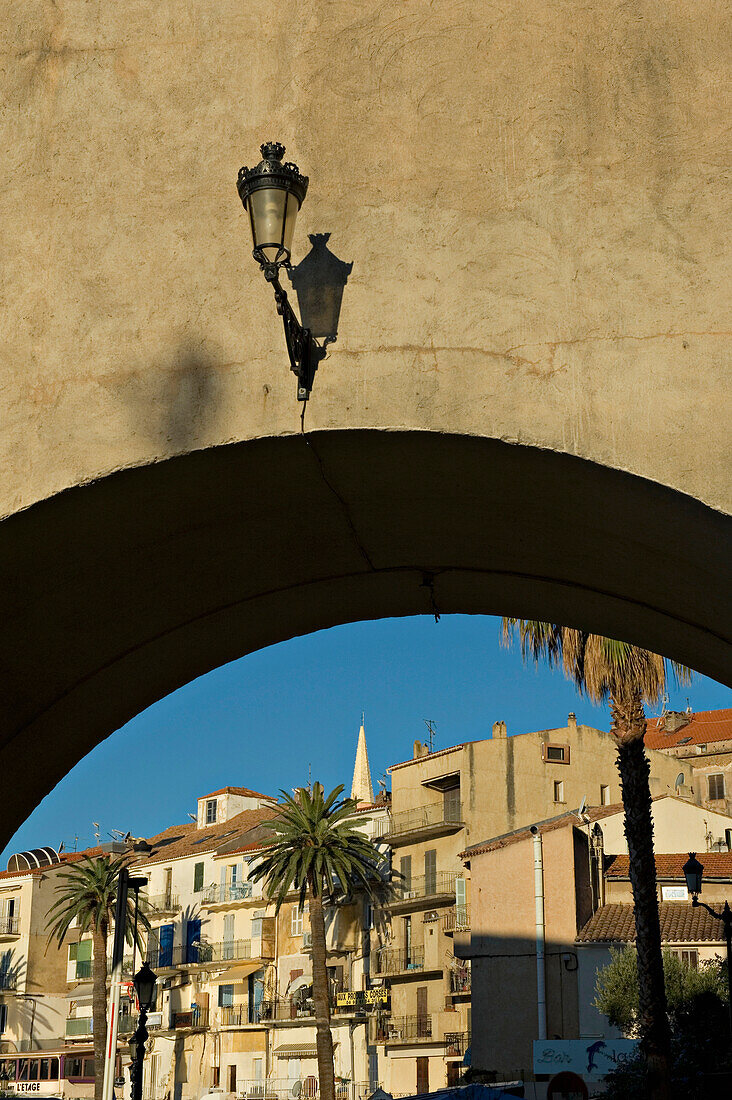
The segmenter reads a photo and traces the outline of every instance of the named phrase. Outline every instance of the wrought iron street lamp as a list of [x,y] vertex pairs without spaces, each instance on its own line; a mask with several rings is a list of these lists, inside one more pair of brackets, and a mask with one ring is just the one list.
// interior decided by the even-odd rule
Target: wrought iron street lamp
[[302,175],[295,163],[283,162],[285,147],[276,141],[261,145],[262,161],[254,168],[241,167],[238,175],[237,188],[242,202],[249,215],[253,244],[253,255],[267,279],[273,286],[278,313],[282,316],[291,368],[298,378],[297,400],[306,401],[311,391],[314,373],[321,351],[308,329],[303,327],[295,315],[279,279],[280,268],[289,269],[292,244],[296,217],[307,191],[308,178]]
[[141,1100],[142,1093],[143,1066],[146,1043],[149,1036],[147,1029],[147,1015],[154,1001],[157,977],[150,967],[147,961],[144,961],[139,971],[134,975],[133,982],[139,1006],[139,1017],[137,1027],[129,1042],[129,1049],[131,1061],[130,1070],[131,1100]]
[[683,868],[688,890],[692,897],[692,907],[701,907],[718,920],[722,921],[725,935],[727,955],[730,1037],[732,1040],[732,911],[726,899],[721,913],[717,912],[704,902],[699,901],[698,896],[702,888],[703,866],[696,858],[696,853],[689,853],[689,859]]

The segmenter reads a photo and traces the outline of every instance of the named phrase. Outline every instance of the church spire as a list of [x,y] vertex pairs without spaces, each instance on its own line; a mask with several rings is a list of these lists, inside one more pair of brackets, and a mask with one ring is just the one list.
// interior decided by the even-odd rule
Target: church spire
[[351,796],[359,804],[372,804],[374,799],[366,742],[364,718],[362,714],[362,721],[359,733],[353,777]]

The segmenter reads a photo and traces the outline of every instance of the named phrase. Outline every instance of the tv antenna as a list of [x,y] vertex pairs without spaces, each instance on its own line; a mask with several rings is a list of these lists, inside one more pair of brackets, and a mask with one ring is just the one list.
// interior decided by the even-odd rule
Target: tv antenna
[[424,722],[428,730],[428,738],[429,752],[432,753],[434,748],[434,740],[436,732],[434,720],[423,719]]
[[92,823],[95,829],[95,834],[94,832],[95,839],[98,843],[100,839],[100,823],[92,821]]

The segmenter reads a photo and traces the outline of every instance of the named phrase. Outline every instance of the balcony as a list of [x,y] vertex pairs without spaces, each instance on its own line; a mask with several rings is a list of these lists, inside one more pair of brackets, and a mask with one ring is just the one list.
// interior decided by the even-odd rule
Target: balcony
[[466,932],[471,930],[471,919],[469,906],[465,905],[460,905],[453,908],[443,916],[442,921],[443,931],[447,934],[452,934],[456,932]]
[[460,874],[456,872],[436,872],[427,875],[415,876],[406,882],[398,880],[394,881],[395,895],[388,907],[393,911],[403,911],[419,908],[425,905],[433,906],[448,903],[455,898],[455,883]]
[[248,1004],[241,1004],[239,1005],[220,1007],[217,1011],[215,1018],[215,1025],[223,1028],[230,1027],[237,1027],[258,1022],[258,1014],[253,1007],[251,1013]]
[[218,965],[225,963],[251,959],[251,940],[233,940],[210,943],[201,942],[178,946],[174,948],[152,948],[147,951],[146,959],[153,970],[177,969],[192,966]]
[[196,1007],[187,1011],[173,1012],[171,1016],[171,1028],[174,1030],[183,1030],[205,1028],[209,1027],[209,1010]]
[[407,951],[399,948],[387,947],[377,951],[374,971],[375,975],[387,975],[408,974],[412,972],[419,972],[424,970],[424,947],[414,947]]
[[464,1057],[471,1044],[471,1032],[460,1032],[458,1033],[445,1033],[444,1039],[445,1045],[445,1057]]
[[471,993],[471,969],[470,960],[461,965],[457,965],[450,972],[450,989],[452,997],[457,997]]
[[154,918],[155,916],[172,915],[180,911],[181,907],[178,895],[170,893],[165,893],[158,895],[150,896],[144,899],[146,903],[148,914]]
[[437,803],[389,815],[386,819],[378,822],[375,834],[394,846],[410,843],[417,840],[424,840],[456,832],[463,828],[462,807],[459,801]]
[[0,939],[19,937],[20,931],[19,926],[20,924],[19,917],[16,916],[12,917],[4,917],[0,918]]
[[17,987],[18,978],[16,973],[9,971],[0,971],[0,991],[14,991]]
[[[237,1094],[247,1100],[302,1100],[312,1100],[319,1096],[319,1084],[316,1074],[302,1079],[276,1078],[248,1080],[238,1083]],[[363,1100],[372,1095],[377,1087],[376,1083],[348,1081],[334,1084],[336,1100]]]
[[204,892],[200,903],[204,906],[226,905],[246,901],[252,898],[252,884],[247,882],[233,884],[217,885],[211,885]]
[[432,1039],[432,1017],[428,1014],[416,1016],[393,1017],[385,1021],[386,1043],[411,1043],[416,1041]]

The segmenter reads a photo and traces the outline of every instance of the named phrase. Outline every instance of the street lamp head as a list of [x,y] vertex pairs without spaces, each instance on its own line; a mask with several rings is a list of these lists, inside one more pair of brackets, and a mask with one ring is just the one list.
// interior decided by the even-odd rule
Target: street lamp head
[[686,880],[688,889],[695,903],[702,888],[703,865],[696,858],[696,853],[689,853],[689,859],[684,866],[683,870]]
[[262,161],[254,168],[241,167],[238,175],[237,188],[242,202],[249,215],[253,242],[253,255],[270,280],[274,278],[279,267],[289,265],[296,216],[305,197],[308,185],[308,177],[302,176],[296,164],[282,161],[286,148],[276,141],[261,145]]
[[147,961],[144,961],[139,971],[134,975],[133,982],[137,996],[141,1011],[148,1012],[154,1000],[157,977],[150,967]]
[[129,1046],[129,1052],[131,1061],[133,1065],[137,1062],[138,1056],[139,1041],[134,1033],[130,1038],[128,1046]]

